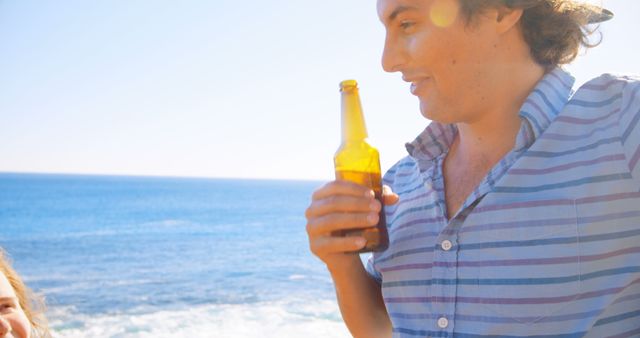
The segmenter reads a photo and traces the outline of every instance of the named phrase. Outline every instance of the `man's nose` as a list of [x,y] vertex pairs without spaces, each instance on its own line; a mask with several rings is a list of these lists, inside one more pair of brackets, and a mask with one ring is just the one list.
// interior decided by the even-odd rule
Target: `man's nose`
[[5,337],[12,331],[11,326],[8,320],[7,321],[4,317],[0,316],[0,338],[4,338]]
[[400,71],[407,62],[408,58],[407,52],[398,39],[394,37],[387,35],[382,56],[382,65],[383,69],[387,72],[395,72]]

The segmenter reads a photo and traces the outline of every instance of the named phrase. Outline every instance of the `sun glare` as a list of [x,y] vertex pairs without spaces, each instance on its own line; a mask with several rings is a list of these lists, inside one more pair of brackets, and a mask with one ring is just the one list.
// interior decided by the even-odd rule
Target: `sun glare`
[[451,0],[435,0],[432,4],[430,11],[430,18],[434,25],[442,28],[447,27],[452,25],[455,20],[457,16],[459,11],[459,7],[457,1]]

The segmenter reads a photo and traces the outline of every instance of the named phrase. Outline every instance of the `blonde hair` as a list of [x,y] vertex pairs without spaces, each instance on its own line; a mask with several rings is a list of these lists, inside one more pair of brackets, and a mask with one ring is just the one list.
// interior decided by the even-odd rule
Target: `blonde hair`
[[590,48],[597,46],[600,42],[590,43],[589,38],[596,30],[587,26],[590,22],[603,21],[598,15],[605,15],[604,20],[611,13],[590,5],[571,0],[459,0],[461,7],[461,12],[467,23],[471,23],[480,14],[485,10],[492,8],[506,7],[516,9],[523,9],[523,14],[520,20],[523,36],[529,47],[531,55],[536,62],[549,71],[559,65],[570,63],[576,58],[581,47]]
[[32,333],[35,337],[47,338],[51,337],[49,330],[47,321],[44,315],[45,307],[43,298],[38,296],[29,289],[24,283],[16,271],[12,268],[10,260],[4,251],[0,247],[0,272],[5,276],[12,287],[18,299],[20,305],[31,325]]

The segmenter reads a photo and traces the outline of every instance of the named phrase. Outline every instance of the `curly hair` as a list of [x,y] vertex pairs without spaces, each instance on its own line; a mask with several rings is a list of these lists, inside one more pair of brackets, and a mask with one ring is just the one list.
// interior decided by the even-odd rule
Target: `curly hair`
[[0,247],[0,273],[4,274],[15,293],[18,299],[20,306],[25,314],[31,325],[32,329],[32,333],[36,337],[47,338],[51,337],[51,333],[49,331],[48,324],[44,314],[45,309],[44,300],[31,291],[24,283],[16,271],[12,268],[11,263],[4,251]]
[[535,61],[549,71],[559,65],[570,63],[576,58],[581,47],[590,48],[597,46],[601,40],[591,43],[588,38],[597,30],[587,25],[596,22],[605,21],[611,17],[612,13],[601,8],[571,0],[459,0],[461,13],[467,24],[471,24],[477,16],[487,9],[503,7],[515,9],[523,9],[523,14],[520,20],[523,36],[529,47],[532,56]]

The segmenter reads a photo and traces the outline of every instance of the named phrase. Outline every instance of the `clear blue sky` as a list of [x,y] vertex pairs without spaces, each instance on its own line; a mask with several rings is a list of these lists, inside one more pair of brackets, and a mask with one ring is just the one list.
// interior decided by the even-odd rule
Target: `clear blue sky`
[[[332,156],[339,143],[339,81],[352,77],[359,81],[371,142],[380,149],[384,171],[404,154],[404,143],[413,139],[429,122],[420,116],[417,101],[398,74],[385,74],[379,65],[384,31],[376,16],[375,0],[271,1],[195,0],[102,0],[0,0],[0,171],[262,178],[329,179],[333,177]],[[604,72],[640,74],[640,0],[603,0],[617,17],[601,27],[604,37],[603,43],[569,67],[580,82]]]

